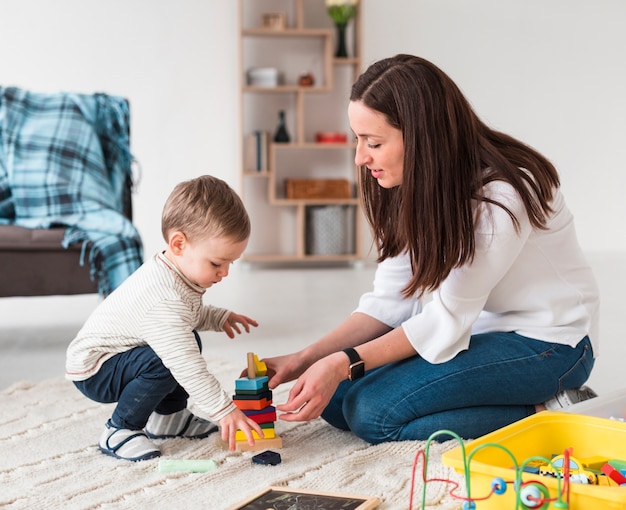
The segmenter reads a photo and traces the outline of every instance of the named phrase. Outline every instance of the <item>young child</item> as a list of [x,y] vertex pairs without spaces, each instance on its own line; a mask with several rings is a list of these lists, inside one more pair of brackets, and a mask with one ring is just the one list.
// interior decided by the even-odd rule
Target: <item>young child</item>
[[[85,396],[99,403],[118,403],[99,440],[99,450],[106,454],[127,461],[140,461],[160,456],[160,450],[149,440],[174,437],[203,438],[218,429],[214,422],[219,423],[222,438],[234,450],[236,430],[241,429],[253,446],[252,429],[263,437],[262,429],[238,409],[216,379],[207,369],[198,330],[224,331],[230,338],[259,324],[252,319],[225,309],[203,304],[203,296],[206,289],[219,282],[228,275],[230,265],[240,257],[246,247],[250,233],[250,221],[241,199],[225,182],[209,175],[178,184],[166,201],[162,217],[162,232],[168,247],[145,263],[99,305],[67,348],[66,375]],[[196,416],[186,408],[189,396],[211,421]]]

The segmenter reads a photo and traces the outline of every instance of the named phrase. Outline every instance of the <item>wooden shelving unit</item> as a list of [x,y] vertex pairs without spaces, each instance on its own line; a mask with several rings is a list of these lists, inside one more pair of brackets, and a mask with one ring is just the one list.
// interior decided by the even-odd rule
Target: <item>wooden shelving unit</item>
[[[354,163],[354,145],[347,118],[347,108],[351,86],[361,70],[361,19],[359,11],[350,22],[348,30],[349,57],[335,58],[336,30],[327,14],[324,0],[239,0],[242,152],[241,191],[252,221],[252,236],[243,260],[254,262],[346,262],[362,260],[362,216],[356,196],[356,169]],[[350,182],[351,194],[345,198],[288,198],[286,191],[286,179],[344,179]],[[248,83],[250,69],[277,69],[279,80],[267,87]],[[278,111],[284,111],[290,143],[276,143],[272,141],[278,122]],[[338,132],[347,134],[347,143],[318,143],[317,132]],[[266,157],[259,156],[260,138],[252,139],[256,132],[264,133],[267,140]],[[263,26],[266,15],[274,15],[283,21],[279,26]],[[313,85],[299,85],[299,78],[304,74],[313,75]]]

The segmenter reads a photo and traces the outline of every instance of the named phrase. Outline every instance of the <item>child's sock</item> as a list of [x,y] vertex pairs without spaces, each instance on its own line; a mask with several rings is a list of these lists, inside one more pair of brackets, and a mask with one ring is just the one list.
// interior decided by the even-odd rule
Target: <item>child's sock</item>
[[158,439],[175,437],[198,438],[205,438],[213,432],[218,430],[217,426],[211,422],[196,416],[187,409],[184,409],[175,413],[165,415],[153,412],[149,418],[145,428],[147,436],[154,439]]
[[103,453],[119,459],[130,461],[139,461],[151,459],[161,455],[160,451],[148,438],[143,430],[133,430],[115,427],[109,419],[99,441],[99,449]]
[[547,410],[559,410],[589,399],[597,397],[597,394],[590,388],[586,386],[579,387],[581,388],[570,389],[560,392],[549,400],[544,403]]

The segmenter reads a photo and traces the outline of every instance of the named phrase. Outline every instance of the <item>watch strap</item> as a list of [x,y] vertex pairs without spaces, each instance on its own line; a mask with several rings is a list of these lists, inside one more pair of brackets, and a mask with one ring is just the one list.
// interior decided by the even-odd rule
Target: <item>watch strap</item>
[[353,381],[359,379],[364,376],[365,366],[364,361],[360,357],[356,350],[352,348],[347,348],[342,351],[348,356],[350,363],[348,373],[348,380]]
[[342,351],[348,356],[350,363],[350,364],[354,364],[360,362],[358,361],[362,361],[359,355],[355,349],[353,348],[347,348]]

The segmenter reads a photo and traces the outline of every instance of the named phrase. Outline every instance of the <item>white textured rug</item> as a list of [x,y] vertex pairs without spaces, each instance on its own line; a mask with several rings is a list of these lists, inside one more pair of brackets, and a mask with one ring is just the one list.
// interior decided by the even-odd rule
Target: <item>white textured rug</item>
[[[177,459],[214,459],[219,467],[205,474],[158,472],[158,459],[136,463],[115,460],[100,453],[95,446],[104,424],[112,412],[112,406],[97,404],[83,397],[70,382],[58,377],[38,384],[18,383],[0,393],[0,509],[109,509],[126,508],[150,510],[180,508],[222,509],[244,500],[271,485],[328,492],[379,497],[382,501],[380,509],[408,509],[414,457],[426,442],[401,442],[371,446],[351,434],[334,429],[321,420],[305,423],[289,424],[277,421],[276,430],[283,440],[282,463],[275,466],[254,465],[250,459],[256,452],[230,452],[224,448],[217,433],[204,440],[173,439],[159,442],[164,458]],[[456,445],[452,442],[440,444],[432,442],[429,449],[428,478],[445,478],[461,482],[461,477],[440,462],[440,454]],[[427,484],[427,509],[460,509],[462,504],[449,495],[449,486],[435,482]],[[208,366],[229,391],[242,370],[225,362],[211,361]],[[416,473],[413,509],[420,508],[422,491],[421,473]],[[274,401],[285,401],[288,387],[274,391]]]

